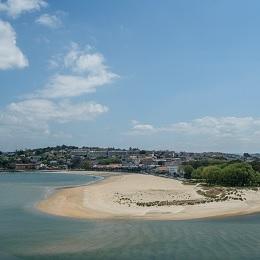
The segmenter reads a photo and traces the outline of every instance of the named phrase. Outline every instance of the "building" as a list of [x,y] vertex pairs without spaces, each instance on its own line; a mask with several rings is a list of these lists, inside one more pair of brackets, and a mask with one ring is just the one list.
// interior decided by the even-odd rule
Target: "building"
[[178,166],[168,166],[167,168],[170,175],[175,176],[179,175],[178,172]]
[[156,174],[163,174],[161,175],[165,174],[168,174],[168,168],[164,166],[160,166],[156,168],[155,171]]
[[16,170],[34,170],[38,169],[38,164],[33,163],[30,163],[26,164],[16,164],[15,167]]
[[72,156],[87,156],[87,155],[89,151],[88,149],[74,149],[76,150],[72,150],[71,153]]
[[90,150],[89,152],[88,150],[87,156],[88,158],[93,160],[101,158],[106,158],[108,157],[108,153],[107,150]]
[[144,157],[146,158],[142,158],[140,162],[140,164],[144,165],[145,166],[155,165],[157,163],[155,162],[153,157]]
[[108,153],[108,157],[123,157],[123,158],[127,156],[128,155],[128,151],[124,150],[109,150]]
[[182,161],[180,158],[174,158],[170,160],[166,160],[164,165],[167,166],[177,166],[181,165]]

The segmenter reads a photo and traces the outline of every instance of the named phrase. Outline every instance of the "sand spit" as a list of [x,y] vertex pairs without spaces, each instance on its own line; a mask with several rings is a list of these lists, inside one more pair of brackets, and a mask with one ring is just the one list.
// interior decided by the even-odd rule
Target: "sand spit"
[[260,191],[251,189],[211,188],[210,189],[196,185],[185,185],[181,181],[148,175],[136,174],[112,176],[105,179],[89,185],[80,187],[61,189],[44,200],[38,203],[37,208],[42,211],[51,214],[68,217],[92,219],[125,219],[129,218],[159,220],[181,220],[223,216],[240,215],[260,212]]

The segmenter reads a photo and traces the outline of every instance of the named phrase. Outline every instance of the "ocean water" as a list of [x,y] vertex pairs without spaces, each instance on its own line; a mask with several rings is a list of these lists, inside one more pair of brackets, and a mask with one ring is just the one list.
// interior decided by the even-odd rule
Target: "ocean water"
[[34,207],[35,203],[58,187],[78,185],[97,180],[97,178],[92,176],[58,173],[0,173],[0,259],[106,259],[211,259],[260,259],[260,214],[236,217],[185,221],[138,221],[134,220],[98,221],[81,220],[52,216],[37,211]]

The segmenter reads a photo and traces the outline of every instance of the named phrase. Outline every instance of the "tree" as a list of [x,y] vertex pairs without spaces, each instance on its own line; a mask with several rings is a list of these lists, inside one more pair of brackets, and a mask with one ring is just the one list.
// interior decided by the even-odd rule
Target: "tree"
[[260,172],[260,160],[258,159],[259,160],[254,160],[254,161],[250,163],[252,167],[255,171]]
[[255,182],[257,186],[260,186],[260,174],[258,171],[255,176]]
[[209,167],[205,167],[202,172],[202,176],[206,181],[207,183],[212,184],[216,184],[221,183],[222,175],[222,171],[220,167],[216,166],[207,166]]
[[89,160],[85,160],[82,164],[81,167],[82,168],[86,170],[90,169],[91,168],[91,164]]
[[192,172],[191,177],[193,179],[202,179],[203,177],[202,178],[203,167],[200,167],[196,169]]
[[249,186],[254,184],[255,182],[256,174],[251,165],[250,165],[246,163],[235,163],[230,165],[229,165],[223,169],[222,179],[222,183],[229,186]]
[[190,179],[192,175],[192,173],[194,170],[194,168],[190,165],[184,165],[182,166],[182,170],[184,173],[184,178]]
[[111,158],[100,159],[98,162],[98,164],[105,165],[120,163],[121,163],[121,160],[119,158],[113,157]]
[[74,157],[72,160],[71,164],[71,168],[74,169],[79,169],[81,165],[81,158],[79,157]]

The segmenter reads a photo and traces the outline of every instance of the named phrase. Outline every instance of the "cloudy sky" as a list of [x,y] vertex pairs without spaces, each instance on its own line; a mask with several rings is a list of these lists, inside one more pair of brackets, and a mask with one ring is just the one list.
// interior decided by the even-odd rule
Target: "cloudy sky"
[[245,1],[240,0],[164,1],[146,0],[140,1],[62,0],[0,0],[0,150],[11,151],[16,149],[63,144],[94,146],[135,147],[151,149],[167,149],[193,151],[260,152],[260,115],[259,111],[260,89],[260,4],[259,0]]

